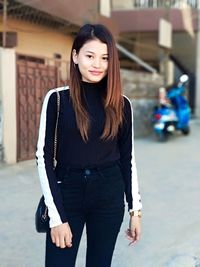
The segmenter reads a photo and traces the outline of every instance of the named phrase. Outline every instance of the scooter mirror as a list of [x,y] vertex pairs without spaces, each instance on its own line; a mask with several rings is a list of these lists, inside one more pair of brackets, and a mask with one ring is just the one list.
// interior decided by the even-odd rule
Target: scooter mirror
[[180,82],[183,83],[187,82],[189,77],[187,76],[189,75],[183,74],[180,78]]

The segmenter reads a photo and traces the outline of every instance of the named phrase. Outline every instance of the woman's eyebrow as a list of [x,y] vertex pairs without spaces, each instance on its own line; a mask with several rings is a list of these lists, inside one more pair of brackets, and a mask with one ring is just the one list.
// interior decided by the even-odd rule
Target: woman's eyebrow
[[[88,53],[90,53],[94,54],[96,53],[88,50],[85,51]],[[108,53],[104,53],[106,54],[101,54],[104,56],[108,56]]]

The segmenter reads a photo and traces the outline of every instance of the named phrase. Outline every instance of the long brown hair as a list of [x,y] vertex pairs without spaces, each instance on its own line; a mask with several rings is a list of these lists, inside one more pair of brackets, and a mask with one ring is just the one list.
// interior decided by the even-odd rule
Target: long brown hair
[[103,43],[107,44],[108,50],[108,61],[107,84],[106,93],[103,99],[103,103],[105,111],[105,123],[103,132],[100,139],[104,140],[113,139],[117,135],[119,127],[121,126],[123,119],[123,112],[124,100],[122,95],[122,91],[120,77],[120,66],[118,56],[118,54],[113,36],[108,29],[104,26],[100,24],[87,24],[81,27],[74,40],[71,53],[70,70],[70,79],[69,83],[70,87],[70,95],[75,112],[77,124],[77,126],[84,141],[87,142],[88,140],[88,132],[90,125],[88,114],[82,102],[81,95],[81,83],[82,77],[77,65],[74,64],[73,59],[73,51],[75,50],[77,54],[78,54],[82,46],[87,42],[91,40],[98,39]]

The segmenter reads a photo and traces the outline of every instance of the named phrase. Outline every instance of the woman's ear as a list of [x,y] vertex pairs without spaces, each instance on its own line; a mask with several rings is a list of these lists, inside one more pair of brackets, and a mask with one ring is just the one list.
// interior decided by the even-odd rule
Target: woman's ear
[[72,54],[72,56],[74,64],[78,64],[78,60],[77,56],[78,56],[75,49],[73,49]]

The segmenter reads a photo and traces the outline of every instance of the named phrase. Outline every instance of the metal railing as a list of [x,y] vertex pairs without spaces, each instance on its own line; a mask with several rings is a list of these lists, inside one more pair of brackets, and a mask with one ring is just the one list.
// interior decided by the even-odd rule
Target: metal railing
[[116,5],[115,6],[115,1],[113,0],[113,9],[137,9],[137,8],[141,9],[146,8],[167,8],[165,7],[172,8],[181,8],[189,6],[190,7],[195,9],[199,7],[200,7],[200,0],[132,0],[132,5],[130,5],[130,1],[128,5],[126,3],[124,0],[119,4],[120,1],[118,0]]
[[157,8],[164,7],[177,8],[181,8],[187,6],[189,6],[193,8],[197,8],[198,6],[198,1],[200,0],[137,0],[133,1],[134,8]]

